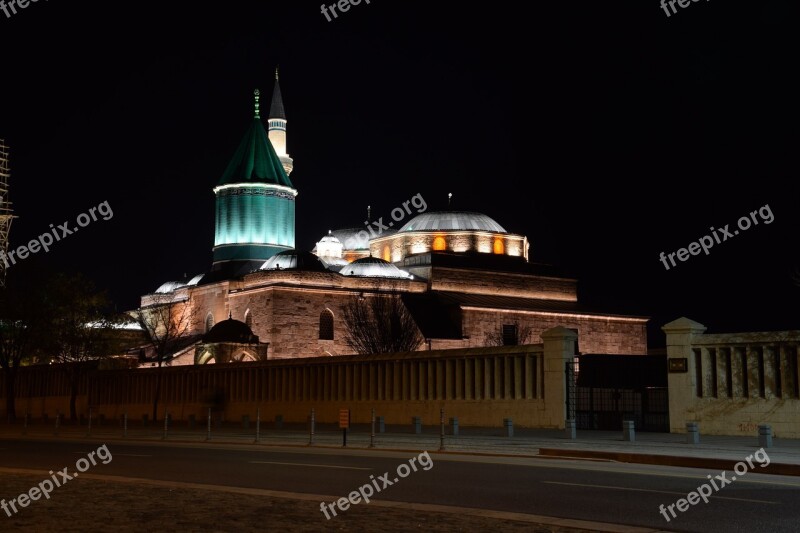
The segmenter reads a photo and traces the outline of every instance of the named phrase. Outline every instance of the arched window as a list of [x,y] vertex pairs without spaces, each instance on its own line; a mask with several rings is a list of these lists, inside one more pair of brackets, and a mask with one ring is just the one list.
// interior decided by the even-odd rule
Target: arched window
[[205,333],[207,333],[213,328],[214,324],[214,319],[212,313],[208,313],[205,320]]
[[446,250],[446,242],[444,237],[440,236],[434,238],[433,245],[433,250],[438,251],[442,251]]
[[244,321],[246,325],[252,329],[252,314],[251,312],[248,308],[245,313],[245,317]]
[[504,254],[505,250],[504,248],[504,244],[502,239],[498,237],[499,238],[495,238],[493,245],[493,253],[496,254]]
[[329,309],[325,309],[320,313],[319,332],[319,340],[334,340],[334,318],[333,314]]

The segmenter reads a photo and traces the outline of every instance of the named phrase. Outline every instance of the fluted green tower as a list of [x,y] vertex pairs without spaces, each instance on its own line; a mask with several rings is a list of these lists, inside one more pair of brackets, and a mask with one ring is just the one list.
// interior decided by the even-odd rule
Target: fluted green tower
[[251,266],[255,268],[276,253],[295,247],[295,200],[297,193],[269,139],[260,117],[259,106],[260,92],[255,90],[255,115],[253,121],[214,191],[216,198],[216,215],[214,252],[214,269],[218,270],[226,266],[237,267]]

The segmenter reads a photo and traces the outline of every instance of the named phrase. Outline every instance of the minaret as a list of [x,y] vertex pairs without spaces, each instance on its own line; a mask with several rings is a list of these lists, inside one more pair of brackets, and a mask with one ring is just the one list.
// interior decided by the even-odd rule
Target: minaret
[[222,270],[231,273],[257,269],[274,254],[295,247],[295,198],[298,192],[294,187],[269,139],[261,120],[259,108],[260,93],[257,88],[254,93],[255,99],[255,111],[253,121],[214,191],[216,198],[216,214],[213,270]]
[[278,69],[276,67],[275,76],[275,81],[268,121],[268,135],[273,147],[281,162],[287,175],[291,174],[293,167],[293,160],[287,153],[287,121],[281,94],[279,83]]
[[8,247],[10,232],[10,227],[14,217],[11,203],[8,198],[9,190],[10,167],[9,160],[9,153],[3,139],[0,139],[0,288],[5,287],[5,280],[6,268],[9,266],[6,254]]

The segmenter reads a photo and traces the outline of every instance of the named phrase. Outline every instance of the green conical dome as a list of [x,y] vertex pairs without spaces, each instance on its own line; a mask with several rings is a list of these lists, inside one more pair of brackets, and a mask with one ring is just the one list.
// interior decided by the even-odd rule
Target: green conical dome
[[264,183],[280,185],[293,188],[292,183],[287,175],[279,158],[275,152],[260,118],[256,116],[234,155],[218,184],[223,185],[239,183]]

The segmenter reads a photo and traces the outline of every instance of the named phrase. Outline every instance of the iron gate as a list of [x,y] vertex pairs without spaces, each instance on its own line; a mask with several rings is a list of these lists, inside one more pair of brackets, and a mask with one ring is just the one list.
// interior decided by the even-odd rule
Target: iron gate
[[669,432],[669,424],[666,358],[662,356],[583,355],[566,364],[565,370],[566,390],[566,417],[575,420],[577,429],[622,430],[622,421],[633,420],[638,431]]

